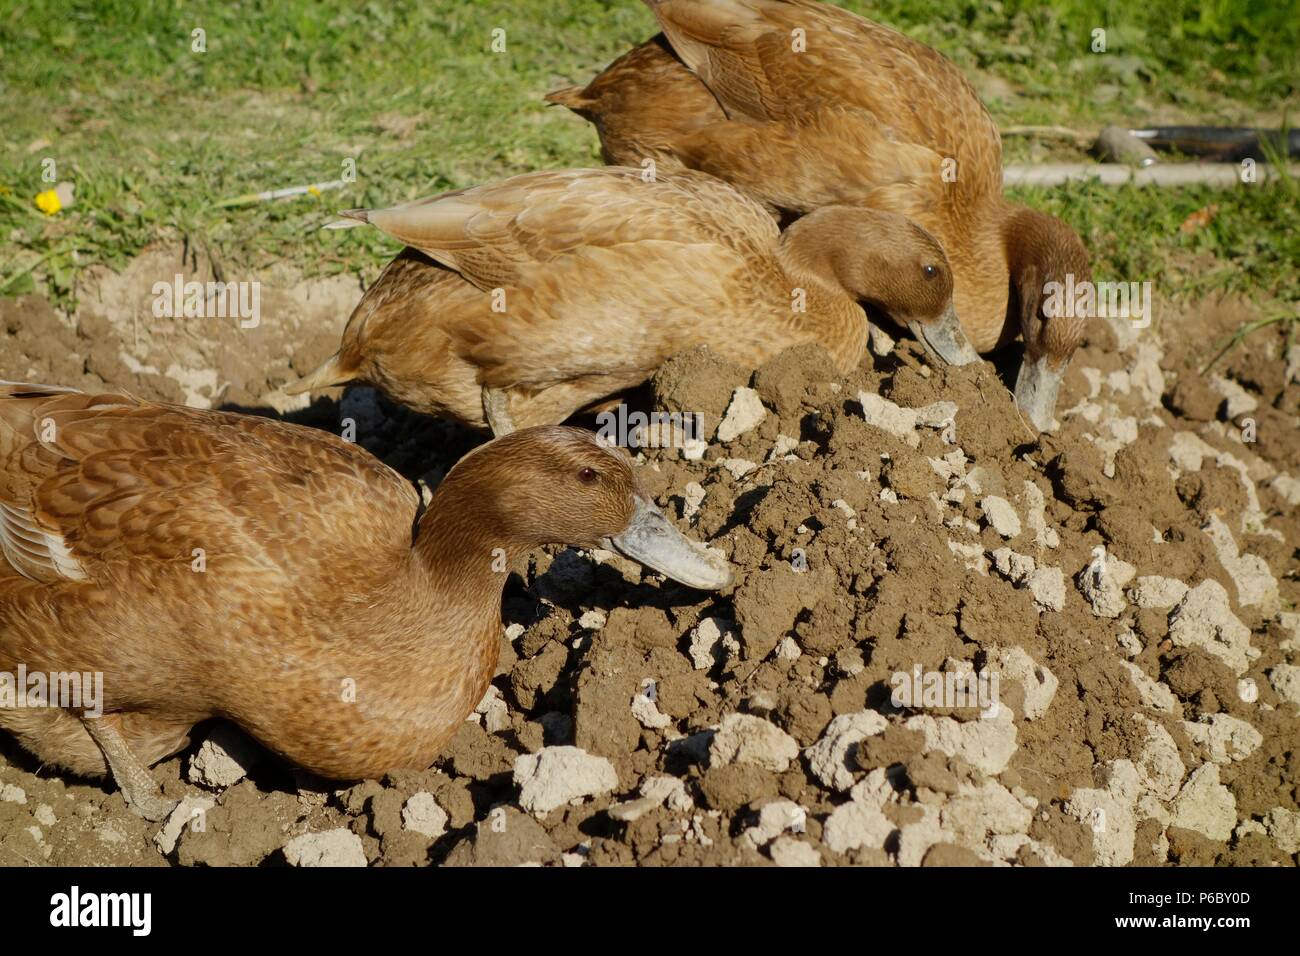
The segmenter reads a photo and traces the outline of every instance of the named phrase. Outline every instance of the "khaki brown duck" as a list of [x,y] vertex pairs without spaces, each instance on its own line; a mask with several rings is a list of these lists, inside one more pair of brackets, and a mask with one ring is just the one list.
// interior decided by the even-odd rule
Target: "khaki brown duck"
[[343,226],[371,223],[407,245],[363,296],[347,323],[339,351],[319,369],[285,390],[290,394],[351,382],[371,383],[409,407],[505,434],[514,427],[557,423],[607,397],[642,383],[671,355],[701,345],[752,368],[789,345],[819,341],[845,373],[862,361],[869,329],[863,301],[937,341],[956,326],[951,303],[951,277],[943,252],[932,236],[896,212],[828,205],[782,232],[762,206],[716,178],[690,171],[652,177],[643,169],[608,167],[537,172],[388,209],[351,211]]
[[134,810],[153,820],[169,811],[146,767],[184,747],[196,721],[224,717],[288,760],[326,778],[355,779],[427,767],[484,694],[497,662],[504,569],[545,542],[613,548],[691,586],[712,589],[730,584],[727,562],[683,538],[650,501],[623,451],[602,446],[590,432],[557,426],[521,431],[472,451],[451,470],[423,511],[413,486],[360,448],[324,432],[262,418],[149,403],[128,397],[3,383],[0,391],[0,674],[102,674],[102,715],[50,706],[0,708],[0,725],[44,763],[90,777],[111,773]]
[[[986,353],[1023,336],[1025,353],[1016,387],[1017,401],[1040,429],[1050,425],[1060,379],[1083,334],[1083,319],[1046,315],[1044,285],[1074,276],[1076,283],[1090,279],[1088,255],[1076,233],[1061,220],[1003,199],[1000,135],[974,89],[951,62],[924,44],[837,7],[808,0],[646,0],[664,31],[614,62],[588,86],[557,91],[547,97],[595,123],[606,162],[634,167],[652,159],[659,169],[691,168],[709,173],[738,186],[771,209],[792,217],[829,205],[860,205],[901,214],[923,226],[941,242],[952,264],[955,309],[971,345]],[[958,365],[972,356],[951,344],[943,356]]]

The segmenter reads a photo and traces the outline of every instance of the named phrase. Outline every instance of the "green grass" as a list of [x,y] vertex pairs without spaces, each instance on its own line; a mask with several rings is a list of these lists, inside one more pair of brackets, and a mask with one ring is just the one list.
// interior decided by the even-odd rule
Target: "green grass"
[[[942,51],[964,67],[990,69],[1021,85],[1040,108],[1054,112],[1067,105],[1071,116],[1082,118],[1141,117],[1144,106],[1134,101],[1145,100],[1153,107],[1167,103],[1206,107],[1223,94],[1253,108],[1273,106],[1296,95],[1300,83],[1296,62],[1300,45],[1300,21],[1292,4],[1256,0],[1007,0],[982,3],[976,0],[885,0],[875,3],[846,5],[898,26]],[[1105,30],[1105,55],[1093,53],[1093,30]]]
[[[1075,183],[1051,190],[1015,190],[1016,198],[1067,219],[1080,233],[1093,256],[1096,279],[1153,278],[1162,292],[1195,297],[1218,292],[1250,292],[1261,298],[1297,297],[1293,264],[1300,260],[1300,232],[1295,227],[1296,197],[1281,186],[1216,190],[1203,187],[1172,190],[1133,187],[1109,188],[1094,184]],[[1193,212],[1216,205],[1218,210],[1208,225],[1185,234],[1179,228]]]
[[[151,243],[185,241],[234,272],[285,260],[310,274],[377,269],[394,246],[370,230],[323,234],[318,228],[340,207],[388,204],[535,168],[598,163],[596,135],[585,123],[539,99],[549,88],[586,80],[622,50],[654,32],[653,17],[637,0],[560,0],[532,4],[471,0],[350,3],[345,0],[199,3],[158,0],[50,0],[42,4],[0,2],[0,295],[38,289],[70,308],[76,271],[96,262],[118,267]],[[856,0],[845,5],[905,30],[949,55],[976,80],[1001,124],[1062,123],[1086,131],[1117,120],[1276,122],[1296,100],[1300,20],[1285,5],[1252,0],[1150,0],[1141,4],[1078,0],[980,2],[976,0]],[[1020,195],[1077,225],[1095,253],[1098,277],[1159,277],[1169,293],[1239,288],[1269,297],[1295,297],[1296,193],[1293,184],[1230,191],[1106,189],[1085,185]],[[358,181],[321,197],[227,208],[218,204],[241,194],[339,178],[348,159],[356,161]],[[75,208],[47,218],[32,206],[46,157],[78,188]],[[1185,236],[1177,228],[1188,214],[1214,201],[1221,212],[1208,228]],[[1009,140],[1009,159],[1060,156],[1058,147]],[[1107,29],[1107,53],[1091,53],[1092,29]],[[490,50],[494,28],[506,30],[506,53]],[[206,31],[206,53],[190,50],[195,28]],[[1214,263],[1180,271],[1179,262]]]

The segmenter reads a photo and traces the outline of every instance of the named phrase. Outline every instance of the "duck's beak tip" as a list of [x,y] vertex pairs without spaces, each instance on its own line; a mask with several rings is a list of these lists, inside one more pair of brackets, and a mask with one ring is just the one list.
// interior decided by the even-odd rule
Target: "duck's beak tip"
[[932,359],[949,365],[960,366],[978,361],[980,357],[968,340],[953,306],[950,302],[948,307],[938,319],[925,322],[914,320],[908,323],[908,327]]
[[1052,368],[1046,355],[1035,359],[1026,354],[1019,371],[1015,391],[1016,403],[1039,432],[1050,432],[1056,429],[1055,409],[1060,386],[1066,370],[1063,363],[1060,368]]
[[607,539],[609,548],[681,583],[700,590],[724,590],[735,584],[735,573],[724,556],[693,541],[681,534],[652,502],[637,495],[634,514],[627,528],[620,534]]

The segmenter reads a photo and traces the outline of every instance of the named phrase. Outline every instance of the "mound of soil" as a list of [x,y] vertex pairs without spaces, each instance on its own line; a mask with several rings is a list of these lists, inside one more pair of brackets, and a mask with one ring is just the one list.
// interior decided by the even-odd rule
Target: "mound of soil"
[[[705,414],[708,445],[640,452],[646,484],[683,529],[729,554],[740,577],[733,592],[703,596],[604,552],[540,550],[507,587],[501,661],[493,688],[432,769],[344,787],[304,777],[221,724],[195,735],[203,743],[153,768],[168,795],[188,800],[163,828],[138,820],[109,788],[53,777],[0,737],[0,863],[239,865],[328,862],[380,865],[471,864],[1089,865],[1295,863],[1300,846],[1300,685],[1297,544],[1300,540],[1300,355],[1261,337],[1209,377],[1198,374],[1188,342],[1217,340],[1249,306],[1210,302],[1140,332],[1099,323],[1070,366],[1053,435],[1037,436],[1021,417],[994,366],[931,369],[913,343],[877,338],[865,367],[842,379],[817,347],[794,348],[756,370],[735,368],[704,351],[677,356],[650,384],[656,408]],[[151,398],[256,409],[263,395],[328,355],[356,290],[341,282],[309,301],[292,281],[256,338],[232,327],[136,325],[144,307],[121,277],[104,277],[75,317],[61,317],[36,297],[0,302],[0,378],[126,389]],[[409,476],[433,483],[476,438],[401,411],[364,388],[285,415],[324,428],[351,419],[362,443]]]

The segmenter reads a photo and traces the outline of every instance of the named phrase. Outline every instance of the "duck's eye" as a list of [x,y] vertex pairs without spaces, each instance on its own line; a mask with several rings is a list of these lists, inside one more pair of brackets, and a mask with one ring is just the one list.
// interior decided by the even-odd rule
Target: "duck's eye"
[[578,479],[585,484],[591,484],[595,482],[599,476],[597,471],[590,467],[583,467],[578,473]]
[[924,277],[927,279],[932,279],[938,276],[940,271],[938,266],[931,264],[925,264],[922,269]]

